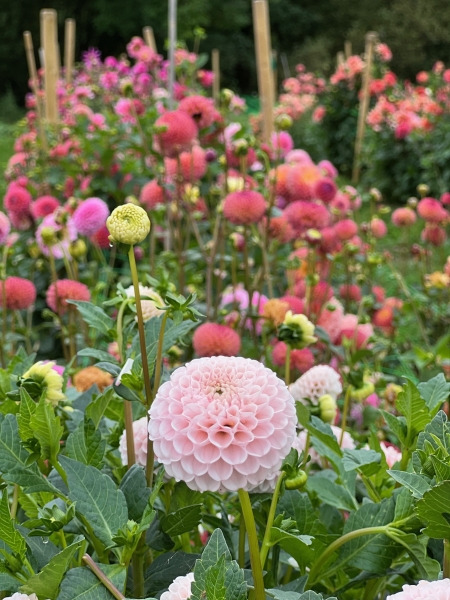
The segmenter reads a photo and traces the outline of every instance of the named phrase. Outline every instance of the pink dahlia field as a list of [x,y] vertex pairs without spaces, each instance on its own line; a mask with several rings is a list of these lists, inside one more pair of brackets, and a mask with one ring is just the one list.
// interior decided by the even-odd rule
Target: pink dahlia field
[[296,419],[293,399],[283,381],[258,361],[237,357],[213,357],[194,360],[173,372],[169,381],[161,386],[150,410],[149,434],[154,443],[155,454],[159,462],[164,464],[167,474],[185,482],[190,488],[206,491],[249,489],[263,481],[280,468],[282,461],[289,451],[295,434]]

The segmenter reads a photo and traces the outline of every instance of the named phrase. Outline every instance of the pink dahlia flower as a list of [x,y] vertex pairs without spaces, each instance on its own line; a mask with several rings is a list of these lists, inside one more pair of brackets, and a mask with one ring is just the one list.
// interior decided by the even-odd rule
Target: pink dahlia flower
[[37,293],[36,288],[33,282],[19,277],[7,277],[5,281],[0,282],[0,306],[3,306],[3,286],[5,286],[6,308],[13,310],[24,310],[30,308],[35,302]]
[[4,244],[6,241],[10,232],[11,227],[10,222],[8,218],[4,213],[0,211],[0,244]]
[[106,203],[102,200],[98,198],[93,197],[87,199],[80,204],[75,211],[72,217],[73,221],[78,233],[85,236],[90,236],[96,234],[105,224],[110,212]]
[[395,446],[391,444],[388,445],[384,442],[380,442],[380,446],[385,456],[387,464],[390,469],[398,462],[400,462],[402,458],[402,454],[399,449]]
[[155,127],[160,128],[165,128],[165,130],[156,135],[159,150],[166,156],[175,156],[181,152],[189,150],[197,134],[197,127],[193,119],[185,112],[179,110],[167,112],[157,119],[155,123]]
[[31,206],[31,212],[32,216],[36,219],[42,218],[48,215],[53,213],[60,205],[58,199],[50,195],[45,195],[38,198]]
[[392,214],[391,220],[393,224],[397,227],[408,227],[414,224],[416,220],[416,214],[412,208],[408,207],[402,207],[395,210]]
[[199,357],[222,356],[236,356],[239,352],[241,345],[241,340],[239,334],[234,330],[226,325],[222,325],[214,323],[204,323],[196,329],[193,338],[193,345],[195,352]]
[[[136,463],[143,466],[146,466],[147,454],[148,430],[147,415],[133,422],[133,427],[134,443],[136,459]],[[124,465],[128,465],[127,442],[126,430],[124,430],[120,438],[119,447],[122,463]]]
[[188,114],[195,122],[199,129],[203,129],[212,125],[214,121],[216,113],[215,107],[213,99],[198,95],[192,95],[182,99],[179,105],[179,110]]
[[[207,169],[206,152],[201,146],[193,145],[191,152],[182,152],[179,157],[180,173],[184,180],[190,182],[196,181],[202,178],[205,174]],[[178,159],[166,158],[165,160],[166,172],[169,177],[173,178],[177,175],[178,167]]]
[[155,454],[169,475],[186,482],[191,489],[203,491],[235,491],[242,488],[248,490],[258,485],[278,470],[289,451],[295,435],[296,420],[294,402],[284,382],[272,371],[257,361],[239,357],[214,357],[197,359],[174,371],[169,381],[163,384],[159,390],[150,410],[149,434],[154,443]]
[[444,579],[442,580],[429,582],[429,581],[422,580],[416,585],[404,585],[402,591],[392,595],[388,596],[386,600],[450,600],[450,579]]
[[15,593],[11,596],[7,597],[3,600],[37,600],[37,598],[36,594],[33,594],[29,595],[18,592]]
[[[37,229],[36,234],[36,240],[42,252],[45,256],[49,256],[51,252],[54,257],[59,259],[65,257],[70,258],[69,249],[70,244],[77,239],[77,231],[72,219],[69,219],[66,225],[62,225],[55,220],[55,215],[52,214],[45,217]],[[58,242],[49,247],[43,240],[42,235],[44,228],[50,228],[57,234]]]
[[357,234],[358,228],[357,224],[351,219],[344,219],[335,224],[334,227],[335,232],[339,239],[343,241],[349,240]]
[[271,145],[275,152],[275,155],[279,158],[284,158],[287,154],[293,150],[294,144],[293,140],[290,133],[283,131],[272,133],[271,140]]
[[191,586],[194,581],[194,573],[190,573],[185,576],[180,576],[175,579],[169,587],[168,590],[161,595],[160,600],[187,600],[192,595]]
[[235,225],[247,225],[259,222],[263,217],[266,210],[266,202],[263,196],[259,192],[253,191],[236,191],[227,195],[224,201],[224,206],[223,210],[225,218]]
[[142,187],[139,198],[141,202],[147,210],[152,210],[158,205],[164,203],[164,191],[156,179],[153,179],[148,182]]
[[[317,325],[324,329],[329,336],[332,343],[335,343],[338,338],[342,328],[342,320],[344,316],[343,308],[341,304],[337,299],[333,297],[327,303],[320,313],[320,315],[317,321]],[[330,310],[326,307],[332,308],[334,310]]]
[[13,181],[8,187],[3,202],[4,206],[6,210],[21,214],[28,214],[30,205],[32,200],[32,197],[29,191],[24,187]]
[[85,284],[74,280],[62,279],[56,282],[51,284],[48,289],[46,295],[46,302],[53,312],[56,312],[61,315],[67,311],[68,307],[75,308],[75,306],[67,303],[67,300],[85,301],[89,301],[91,297],[89,289]]
[[332,178],[328,177],[323,177],[319,179],[315,185],[314,192],[316,197],[324,202],[324,203],[329,204],[335,197],[337,192],[337,188],[336,184]]
[[417,211],[420,217],[428,222],[436,224],[442,223],[448,219],[449,215],[442,205],[439,201],[435,199],[430,197],[421,199],[417,207]]
[[319,399],[324,395],[328,394],[336,398],[342,393],[342,386],[339,374],[332,368],[327,365],[318,365],[311,368],[298,379],[290,387],[290,391],[293,397],[297,401],[303,401],[307,399],[314,405],[318,405]]
[[303,232],[309,229],[321,229],[328,226],[330,221],[330,214],[326,206],[312,202],[308,202],[300,200],[292,202],[285,210],[284,214],[288,221],[296,231]]

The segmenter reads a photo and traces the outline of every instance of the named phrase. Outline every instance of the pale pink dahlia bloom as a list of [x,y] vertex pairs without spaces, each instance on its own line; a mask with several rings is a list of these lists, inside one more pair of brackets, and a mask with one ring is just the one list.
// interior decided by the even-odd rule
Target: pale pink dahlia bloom
[[[147,420],[147,416],[145,416],[140,419],[133,422],[134,445],[135,447],[136,463],[145,466],[147,458],[147,445],[148,439]],[[127,442],[126,430],[124,430],[120,438],[119,447],[122,463],[124,465],[128,465]]]
[[194,573],[190,573],[185,576],[180,576],[175,579],[169,587],[168,590],[161,595],[160,600],[187,600],[192,595],[191,586],[192,582],[194,582]]
[[4,600],[37,600],[37,598],[36,594],[26,595],[28,594],[23,594],[19,592],[17,592],[10,596],[5,598]]
[[154,443],[155,455],[164,466],[168,475],[184,481],[191,489],[203,491],[235,491],[241,488],[248,490],[259,484],[280,469],[283,460],[290,450],[295,435],[296,421],[294,402],[284,382],[260,362],[240,357],[226,357],[220,356],[197,359],[174,371],[169,381],[161,386],[150,410],[149,434]]
[[410,585],[403,585],[403,591],[397,593],[393,595],[388,596],[386,600],[450,600],[450,579],[445,579],[431,582],[423,580],[414,586]]
[[290,387],[290,392],[296,401],[302,401],[307,398],[313,405],[318,405],[319,398],[326,394],[330,394],[335,398],[342,393],[342,386],[339,374],[332,368],[327,365],[318,365],[311,368],[298,379]]

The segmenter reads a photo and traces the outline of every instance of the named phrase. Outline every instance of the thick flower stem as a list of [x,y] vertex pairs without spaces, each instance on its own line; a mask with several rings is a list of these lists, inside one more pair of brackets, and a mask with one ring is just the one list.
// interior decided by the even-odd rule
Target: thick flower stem
[[245,532],[246,534],[245,520],[243,514],[241,513],[239,528],[239,537],[238,558],[238,562],[239,566],[243,569],[245,566]]
[[374,535],[385,534],[389,526],[385,525],[386,526],[364,528],[347,533],[336,540],[329,546],[328,546],[315,562],[311,568],[310,571],[307,584],[307,589],[311,589],[311,587],[317,580],[320,575],[321,570],[327,563],[331,557],[342,545],[365,535]]
[[348,385],[344,401],[344,405],[341,426],[341,434],[339,442],[339,445],[342,446],[346,428],[348,414],[349,412],[352,387],[351,385]]
[[444,548],[443,569],[443,578],[445,579],[450,577],[450,542],[448,539],[444,539]]
[[83,561],[93,572],[96,576],[103,584],[114,597],[117,600],[123,600],[125,597],[114,585],[101,570],[95,563],[89,555],[85,554],[83,557]]
[[135,450],[133,424],[132,404],[130,401],[124,400],[124,416],[126,435],[127,457],[127,468],[129,468],[136,463]]
[[284,470],[279,475],[272,499],[270,508],[265,532],[260,553],[261,566],[264,568],[268,553],[271,546],[270,542],[271,536],[271,530],[275,516],[276,509],[281,488],[283,480],[286,474]]
[[247,532],[251,566],[254,583],[255,600],[265,600],[265,591],[262,567],[260,558],[258,541],[255,521],[248,492],[241,489],[239,489],[238,493]]
[[133,555],[132,560],[133,582],[133,596],[137,598],[144,598],[145,593],[144,588],[144,553],[136,551]]
[[13,496],[10,513],[11,513],[11,519],[15,519],[16,517],[17,512],[18,508],[18,503],[20,492],[20,487],[18,484],[14,484]]
[[290,344],[286,343],[286,348],[285,369],[285,381],[286,385],[290,385],[290,380],[291,360],[291,348]]

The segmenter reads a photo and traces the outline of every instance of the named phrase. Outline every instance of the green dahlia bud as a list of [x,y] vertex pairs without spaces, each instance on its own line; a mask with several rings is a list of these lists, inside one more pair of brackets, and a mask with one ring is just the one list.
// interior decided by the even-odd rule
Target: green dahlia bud
[[298,471],[294,476],[288,477],[285,481],[285,486],[287,490],[296,490],[302,488],[306,484],[308,477],[306,473],[302,470],[298,470]]
[[352,399],[360,402],[364,400],[373,393],[374,393],[375,389],[374,384],[370,382],[364,382],[361,387],[357,389],[353,389],[351,393],[351,397]]
[[329,423],[334,423],[336,417],[337,411],[337,406],[335,398],[329,394],[326,394],[319,398],[320,417],[324,422]]
[[50,246],[52,246],[58,242],[54,228],[49,226],[46,226],[41,229],[41,237],[45,245]]
[[293,122],[292,118],[288,115],[284,113],[277,116],[275,120],[275,124],[277,129],[281,131],[285,131],[291,128],[293,123]]
[[120,206],[115,209],[108,218],[106,224],[110,234],[110,241],[133,245],[140,243],[146,238],[150,231],[151,223],[146,211],[142,208],[133,204],[126,204]]

